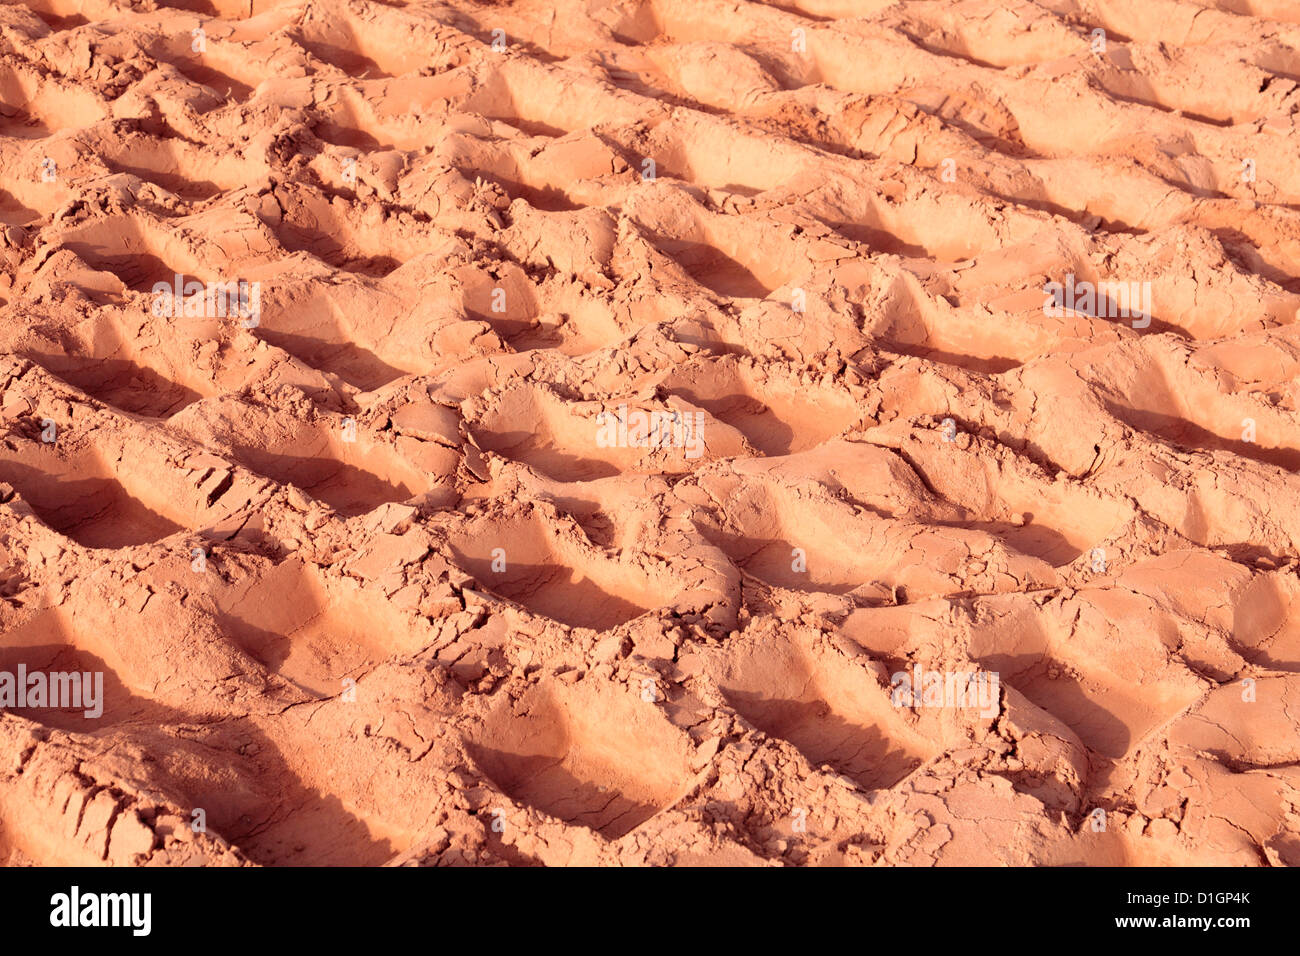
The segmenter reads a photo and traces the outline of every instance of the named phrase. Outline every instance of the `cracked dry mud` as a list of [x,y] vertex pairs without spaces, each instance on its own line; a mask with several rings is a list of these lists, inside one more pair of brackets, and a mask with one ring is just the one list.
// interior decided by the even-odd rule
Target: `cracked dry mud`
[[[35,0],[0,6],[0,669],[102,671],[105,713],[14,707],[0,714],[0,859],[10,864],[1180,864],[1287,865],[1300,862],[1300,388],[1300,4],[1291,0],[951,0],[894,4],[872,0],[534,0],[505,4],[388,0]],[[153,286],[174,278],[260,283],[260,322],[153,314]],[[1043,311],[1043,285],[1066,278],[1151,283],[1152,323]],[[891,674],[914,669],[998,673],[996,710],[893,706]],[[597,442],[599,414],[616,408],[700,416],[701,453]]]

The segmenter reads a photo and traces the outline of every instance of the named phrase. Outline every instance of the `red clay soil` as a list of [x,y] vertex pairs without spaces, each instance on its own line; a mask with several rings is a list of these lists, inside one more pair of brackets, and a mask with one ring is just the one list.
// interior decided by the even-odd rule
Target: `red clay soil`
[[[1295,0],[779,0],[451,0],[33,0],[0,8],[0,863],[25,864],[1284,865],[1300,863],[1300,331],[1300,3]],[[101,674],[103,711],[4,697],[4,673]],[[979,705],[951,696],[957,685],[992,693]]]

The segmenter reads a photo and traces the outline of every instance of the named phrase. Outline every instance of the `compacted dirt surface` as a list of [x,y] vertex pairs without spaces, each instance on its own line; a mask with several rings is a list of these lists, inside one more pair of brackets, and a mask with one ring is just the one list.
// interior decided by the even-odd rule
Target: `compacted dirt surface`
[[[0,8],[0,862],[28,864],[1281,865],[1300,863],[1300,333],[1300,3],[1295,0],[781,0],[528,0],[516,3],[416,0],[33,0]],[[19,673],[100,675],[102,710],[12,693]]]

